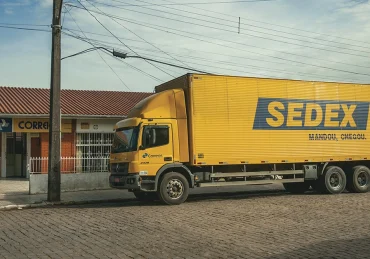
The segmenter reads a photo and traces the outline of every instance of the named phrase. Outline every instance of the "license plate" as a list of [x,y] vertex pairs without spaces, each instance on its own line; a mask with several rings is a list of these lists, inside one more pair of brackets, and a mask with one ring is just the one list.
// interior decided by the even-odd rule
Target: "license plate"
[[120,178],[116,178],[115,177],[114,182],[119,183],[120,182]]

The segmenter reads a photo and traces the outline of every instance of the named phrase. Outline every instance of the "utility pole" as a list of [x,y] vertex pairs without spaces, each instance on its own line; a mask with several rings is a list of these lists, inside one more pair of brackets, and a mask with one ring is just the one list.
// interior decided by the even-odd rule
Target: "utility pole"
[[61,157],[61,103],[60,99],[61,81],[61,13],[63,0],[53,0],[53,7],[52,30],[52,42],[51,65],[51,74],[50,97],[50,104],[49,113],[50,117],[49,122],[49,145],[48,168],[48,201],[52,202],[56,201],[60,201],[61,191],[61,167],[60,163]]

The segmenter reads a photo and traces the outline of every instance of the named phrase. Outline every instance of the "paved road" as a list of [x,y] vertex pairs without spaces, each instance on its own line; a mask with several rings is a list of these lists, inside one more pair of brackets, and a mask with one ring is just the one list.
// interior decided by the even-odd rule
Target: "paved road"
[[294,259],[305,258],[370,258],[370,194],[317,195],[319,194],[292,195],[281,192],[265,191],[257,193],[239,193],[235,195],[220,195],[192,196],[188,202],[179,206],[163,206],[159,204],[149,204],[133,201],[109,204],[98,204],[83,206],[57,207],[0,212],[0,258],[290,258]]

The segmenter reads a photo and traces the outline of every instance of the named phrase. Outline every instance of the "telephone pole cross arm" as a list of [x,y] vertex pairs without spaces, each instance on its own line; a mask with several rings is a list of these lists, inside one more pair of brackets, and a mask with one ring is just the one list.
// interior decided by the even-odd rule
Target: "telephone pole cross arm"
[[61,191],[61,167],[60,163],[61,157],[61,103],[60,99],[61,83],[61,13],[63,0],[53,0],[53,7],[52,30],[52,42],[51,65],[51,74],[50,97],[50,106],[49,113],[50,117],[49,122],[49,144],[48,167],[48,192],[47,199],[51,202],[60,201]]

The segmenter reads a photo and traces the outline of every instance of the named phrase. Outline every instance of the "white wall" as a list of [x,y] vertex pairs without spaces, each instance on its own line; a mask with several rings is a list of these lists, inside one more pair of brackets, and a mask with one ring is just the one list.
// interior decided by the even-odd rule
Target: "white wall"
[[[109,182],[109,177],[110,173],[104,172],[97,173],[88,173],[66,174],[61,174],[61,192],[73,191],[77,191],[110,189]],[[29,189],[29,193],[32,194],[47,193],[48,183],[48,174],[31,174],[30,176]]]
[[[106,133],[113,132],[114,125],[119,121],[123,119],[125,118],[121,119],[99,119],[91,120],[89,119],[77,120],[76,128],[76,132],[79,133]],[[88,124],[89,129],[83,129],[80,125],[84,123]]]

